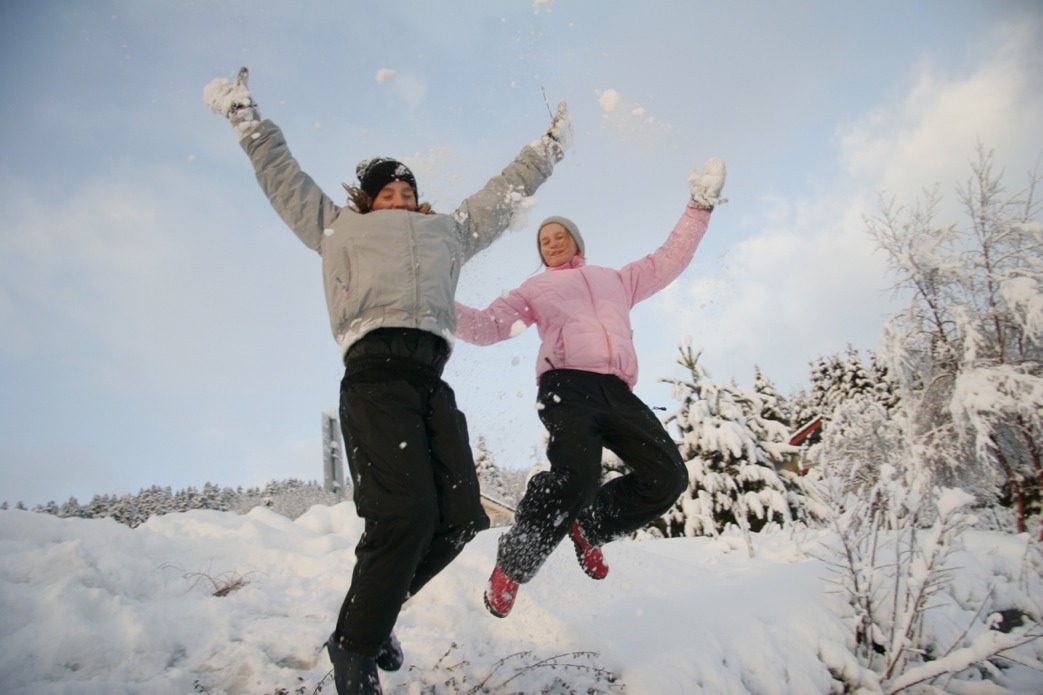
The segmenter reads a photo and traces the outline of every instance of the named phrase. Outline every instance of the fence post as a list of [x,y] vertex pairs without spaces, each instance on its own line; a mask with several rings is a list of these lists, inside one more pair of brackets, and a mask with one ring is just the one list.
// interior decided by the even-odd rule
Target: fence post
[[328,412],[323,412],[322,417],[324,490],[335,493],[339,502],[343,499],[343,468],[341,452],[341,439],[338,419]]

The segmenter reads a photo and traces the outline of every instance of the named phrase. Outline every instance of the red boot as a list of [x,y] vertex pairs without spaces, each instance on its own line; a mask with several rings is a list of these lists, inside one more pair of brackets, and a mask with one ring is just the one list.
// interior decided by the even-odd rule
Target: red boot
[[605,563],[603,553],[599,547],[589,544],[582,534],[577,522],[572,523],[569,534],[574,546],[577,558],[584,572],[593,579],[600,580],[607,576],[609,569]]
[[497,565],[491,576],[484,597],[485,607],[495,616],[501,618],[506,617],[512,608],[518,591],[518,583],[513,580],[501,571]]

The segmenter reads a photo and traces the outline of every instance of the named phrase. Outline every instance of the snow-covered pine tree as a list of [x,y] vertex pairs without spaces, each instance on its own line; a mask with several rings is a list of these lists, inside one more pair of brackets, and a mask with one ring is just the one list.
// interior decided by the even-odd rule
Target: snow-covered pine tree
[[74,496],[70,496],[68,500],[60,506],[58,516],[63,517],[79,517],[84,518],[86,515],[86,510],[78,502]]
[[141,490],[138,495],[138,506],[142,513],[148,517],[156,516],[166,514],[174,511],[173,495],[170,486],[162,487],[154,485],[146,489]]
[[901,437],[900,427],[891,421],[891,410],[897,402],[894,386],[874,353],[870,353],[870,367],[866,367],[857,349],[849,344],[844,354],[821,358],[812,373],[815,408],[829,423],[819,434],[819,441],[811,446],[804,457],[812,465],[830,465],[836,467],[831,473],[849,481],[852,488],[874,483],[880,466],[893,458],[893,448]]
[[94,495],[90,501],[86,506],[87,512],[89,518],[106,518],[111,516],[111,512],[115,499],[107,495]]
[[759,530],[771,523],[784,524],[795,517],[791,505],[800,501],[802,490],[790,490],[775,470],[774,463],[795,450],[788,443],[788,430],[782,422],[764,417],[765,403],[758,394],[712,381],[708,372],[698,362],[699,356],[687,343],[681,346],[678,363],[690,372],[686,378],[662,379],[674,386],[674,396],[681,401],[680,409],[668,417],[666,422],[675,426],[681,438],[680,450],[688,468],[690,487],[657,524],[666,537],[716,535],[733,525],[745,533]]
[[[60,508],[53,500],[49,500],[48,502],[42,505],[37,505],[33,507],[32,511],[40,513],[48,513],[56,516],[60,516]],[[27,510],[23,502],[19,501],[16,505],[15,509],[22,510]]]
[[785,427],[792,429],[793,422],[791,418],[789,405],[786,399],[778,392],[774,383],[767,377],[763,373],[759,366],[755,365],[753,391],[760,397],[763,404],[762,417],[781,423]]
[[487,441],[483,435],[479,435],[475,447],[475,464],[481,490],[485,494],[499,502],[511,504],[509,489],[503,478],[501,472],[488,448]]
[[135,528],[148,520],[149,514],[140,508],[137,495],[121,495],[118,499],[114,499],[110,506],[109,515],[116,521],[132,528]]
[[849,344],[843,355],[837,354],[820,357],[811,369],[811,381],[812,385],[811,402],[815,414],[829,418],[834,409],[848,400],[878,391],[878,386],[874,378],[878,372],[867,369],[861,358],[859,351]]
[[788,402],[789,418],[791,430],[796,430],[807,424],[821,415],[814,403],[811,394],[806,390],[800,389],[790,395]]
[[900,400],[896,385],[891,378],[889,367],[880,359],[875,351],[871,351],[869,355],[870,359],[869,369],[873,383],[872,390],[873,398],[879,403],[890,413],[896,409]]

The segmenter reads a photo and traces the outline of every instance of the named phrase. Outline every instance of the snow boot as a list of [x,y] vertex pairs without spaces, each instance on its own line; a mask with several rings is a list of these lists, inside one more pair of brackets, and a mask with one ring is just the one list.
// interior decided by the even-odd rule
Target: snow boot
[[495,616],[501,618],[506,617],[512,608],[518,591],[518,583],[506,575],[497,565],[489,580],[488,586],[484,594],[484,602],[487,609]]
[[603,579],[607,576],[609,569],[604,560],[604,555],[599,547],[589,544],[582,534],[577,522],[572,522],[569,535],[574,545],[576,556],[583,571],[592,579],[599,580]]
[[404,661],[404,656],[401,646],[393,632],[382,644],[376,658],[376,664],[381,670],[388,671],[396,671],[400,669]]
[[382,690],[375,657],[368,657],[349,650],[338,640],[335,634],[331,634],[326,644],[328,653],[334,668],[334,677],[337,695],[382,695]]

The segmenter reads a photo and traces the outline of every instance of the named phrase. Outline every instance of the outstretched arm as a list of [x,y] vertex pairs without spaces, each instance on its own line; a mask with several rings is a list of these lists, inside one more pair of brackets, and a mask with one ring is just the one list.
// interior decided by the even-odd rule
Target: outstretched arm
[[454,334],[463,341],[480,346],[489,345],[517,336],[535,321],[528,303],[521,296],[517,289],[503,298],[496,299],[486,310],[478,310],[456,302],[457,326]]
[[624,267],[620,272],[631,293],[632,304],[639,302],[664,288],[680,275],[689,264],[708,227],[710,215],[715,205],[726,202],[720,195],[725,181],[726,173],[723,162],[716,158],[708,160],[701,171],[692,170],[688,178],[691,197],[684,213],[663,245],[653,253]]
[[531,196],[550,176],[556,163],[563,158],[572,141],[572,127],[565,102],[561,102],[548,128],[535,140],[524,148],[499,176],[492,177],[482,190],[464,200],[454,215],[465,231],[463,239],[466,260],[495,241],[508,227],[525,198]]

